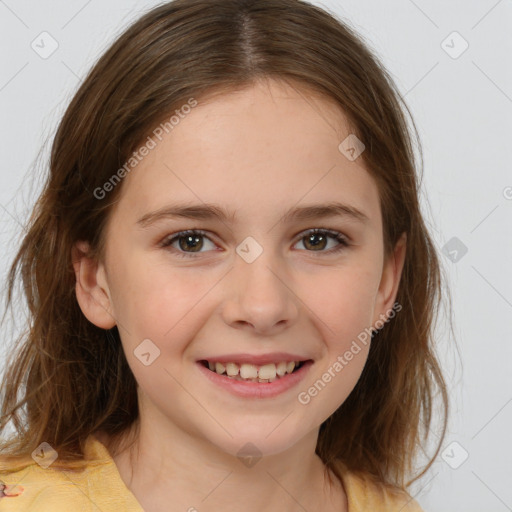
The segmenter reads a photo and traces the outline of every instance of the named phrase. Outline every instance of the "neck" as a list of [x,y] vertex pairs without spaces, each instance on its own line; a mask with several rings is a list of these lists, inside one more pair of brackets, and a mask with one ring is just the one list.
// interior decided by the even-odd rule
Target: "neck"
[[[133,428],[122,437],[119,453],[112,456],[122,479],[146,512],[174,511],[203,512],[222,510],[228,512],[243,509],[247,512],[254,512],[264,510],[286,512],[321,510],[343,512],[347,510],[346,497],[342,485],[333,474],[329,473],[315,451],[318,430],[312,432],[293,447],[281,453],[262,457],[256,461],[243,461],[188,433],[177,429],[172,432],[155,432],[155,426],[149,428],[142,420],[136,432]],[[100,433],[97,437],[109,448],[108,436]],[[136,440],[130,448],[123,448],[132,438]]]

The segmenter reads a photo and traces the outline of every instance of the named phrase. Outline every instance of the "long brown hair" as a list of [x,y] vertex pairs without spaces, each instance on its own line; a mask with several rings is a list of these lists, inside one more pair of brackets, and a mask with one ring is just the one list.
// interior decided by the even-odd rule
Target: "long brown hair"
[[446,431],[448,412],[447,390],[435,352],[433,331],[441,299],[442,269],[419,207],[420,165],[414,152],[411,128],[419,139],[413,120],[410,128],[406,114],[411,115],[392,80],[375,55],[351,28],[328,12],[300,0],[176,0],[150,10],[123,33],[93,67],[72,100],[56,132],[52,148],[48,177],[8,276],[7,306],[11,306],[16,281],[20,277],[29,312],[29,326],[8,363],[2,384],[1,433],[11,419],[17,434],[0,445],[4,460],[22,462],[41,442],[47,442],[60,454],[53,467],[80,469],[86,437],[100,429],[114,438],[136,423],[139,415],[135,380],[122,350],[117,327],[106,331],[86,320],[75,297],[75,276],[71,260],[72,248],[79,239],[88,241],[95,256],[102,258],[104,227],[123,183],[99,197],[95,191],[104,186],[164,119],[190,100],[241,89],[264,77],[283,80],[305,90],[312,90],[338,103],[351,123],[351,131],[367,146],[361,158],[379,187],[386,256],[404,232],[407,236],[406,259],[396,300],[403,309],[378,332],[370,348],[367,363],[354,390],[336,412],[321,425],[316,453],[337,474],[340,464],[401,488],[432,428],[434,398],[440,394],[443,423],[436,450],[423,471],[412,482],[424,474],[438,454]]

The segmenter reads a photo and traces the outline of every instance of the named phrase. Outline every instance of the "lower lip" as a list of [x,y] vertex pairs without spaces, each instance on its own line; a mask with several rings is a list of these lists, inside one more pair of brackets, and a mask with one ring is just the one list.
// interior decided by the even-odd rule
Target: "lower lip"
[[210,381],[227,390],[236,396],[248,398],[271,398],[288,391],[302,381],[312,365],[314,361],[309,360],[302,365],[299,369],[291,374],[288,374],[270,383],[247,382],[235,380],[224,375],[220,375],[206,368],[201,362],[197,362],[199,369]]

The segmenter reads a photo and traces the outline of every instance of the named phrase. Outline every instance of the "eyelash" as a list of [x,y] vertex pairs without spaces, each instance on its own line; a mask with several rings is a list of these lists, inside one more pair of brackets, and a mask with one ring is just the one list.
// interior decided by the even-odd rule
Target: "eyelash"
[[[313,234],[320,234],[329,236],[339,242],[339,245],[327,251],[305,251],[308,252],[317,252],[329,254],[334,254],[339,252],[351,245],[346,237],[342,233],[328,229],[314,228],[301,233],[296,243]],[[161,248],[167,248],[173,252],[179,257],[188,258],[197,258],[201,253],[189,253],[170,247],[176,240],[186,236],[190,236],[199,235],[209,239],[205,231],[197,229],[188,230],[179,232],[164,239],[159,245]]]

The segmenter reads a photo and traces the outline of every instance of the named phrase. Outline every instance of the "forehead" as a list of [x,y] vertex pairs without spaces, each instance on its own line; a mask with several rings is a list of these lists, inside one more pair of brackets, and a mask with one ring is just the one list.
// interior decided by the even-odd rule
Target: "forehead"
[[340,107],[333,101],[307,89],[267,79],[241,90],[199,98],[196,106],[180,117],[179,123],[160,140],[155,139],[156,145],[124,179],[120,206],[127,211],[142,214],[147,209],[160,207],[175,199],[197,203],[201,201],[222,204],[244,216],[265,216],[281,206],[288,208],[297,202],[344,201],[365,209],[378,207],[378,192],[374,181],[364,167],[361,158],[351,161],[340,151],[339,145],[350,133],[349,125]]

